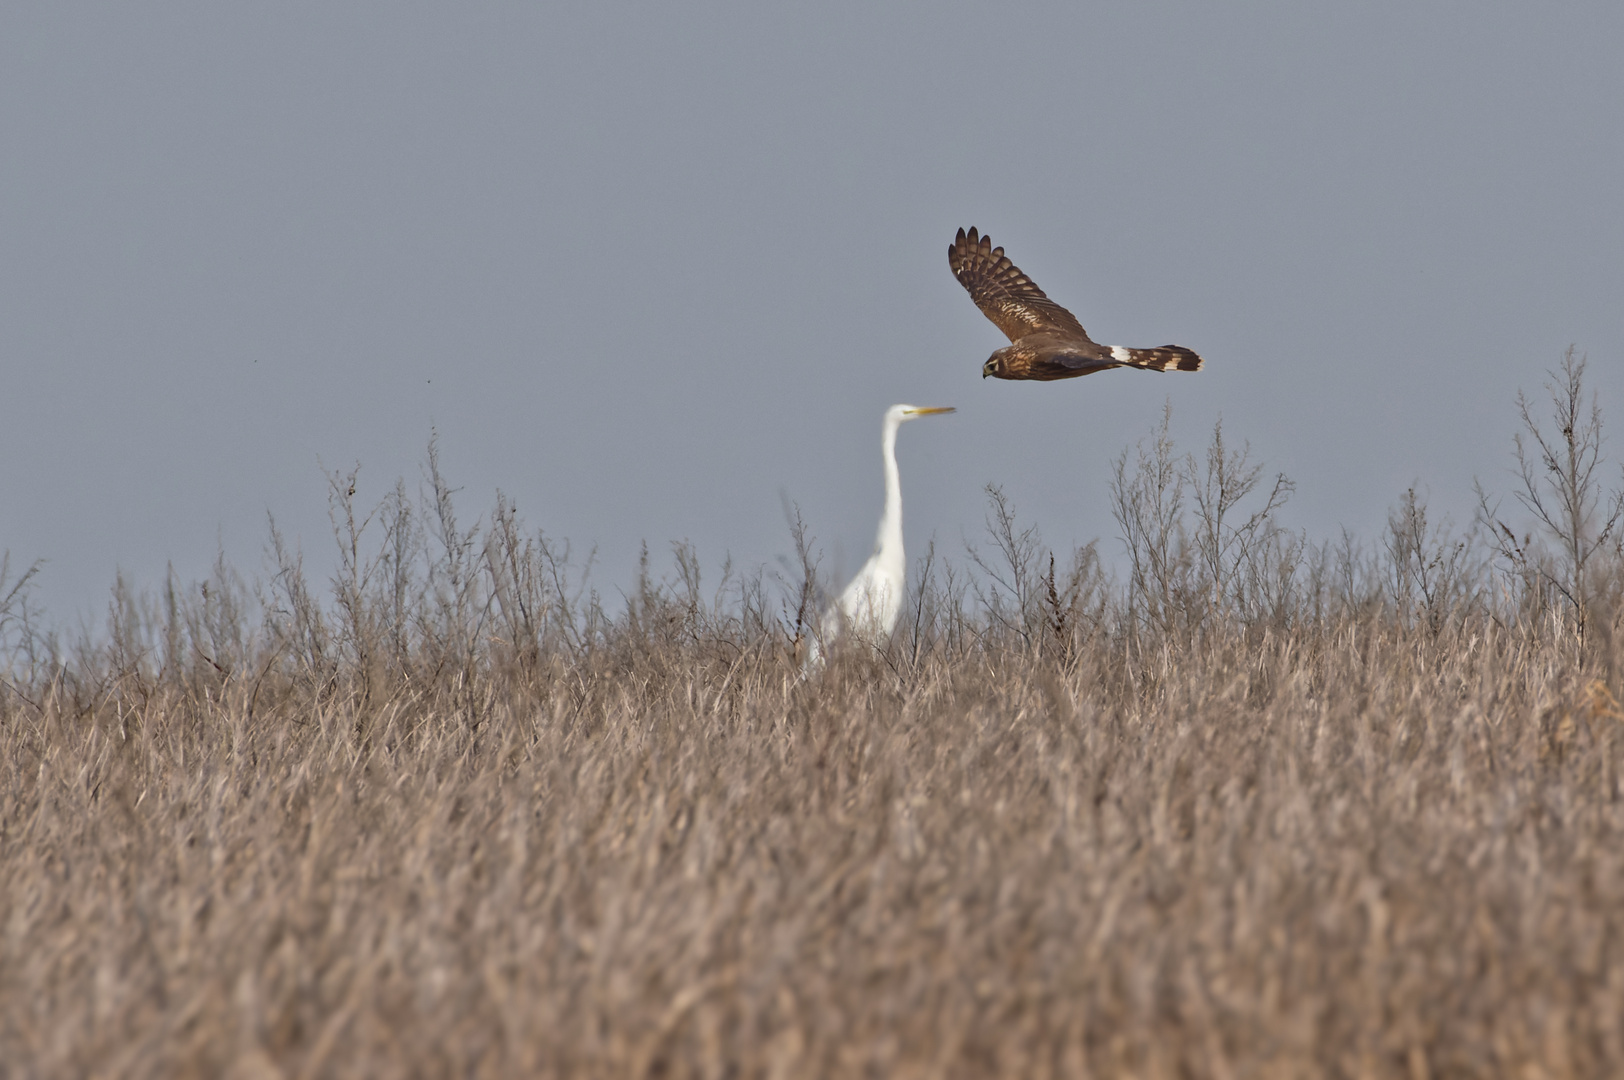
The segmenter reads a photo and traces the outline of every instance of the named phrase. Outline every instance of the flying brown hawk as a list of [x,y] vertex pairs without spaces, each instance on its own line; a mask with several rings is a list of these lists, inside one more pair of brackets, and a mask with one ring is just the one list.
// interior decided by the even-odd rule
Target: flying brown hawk
[[1151,349],[1099,345],[1092,341],[1072,313],[1054,302],[1006,257],[1002,247],[993,247],[989,238],[961,228],[949,250],[950,267],[978,307],[1014,344],[995,351],[982,367],[982,375],[1014,380],[1053,380],[1080,376],[1115,367],[1132,367],[1158,371],[1196,371],[1202,369],[1202,358],[1187,348],[1172,345]]

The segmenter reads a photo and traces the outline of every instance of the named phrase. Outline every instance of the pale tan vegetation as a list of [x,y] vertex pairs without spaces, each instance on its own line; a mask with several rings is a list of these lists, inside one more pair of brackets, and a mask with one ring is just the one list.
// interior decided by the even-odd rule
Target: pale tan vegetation
[[[1180,456],[1162,428],[1120,461],[1110,494],[1127,547],[1125,578],[1112,577],[1094,545],[1056,558],[994,488],[987,539],[959,563],[930,554],[889,650],[837,649],[824,672],[802,679],[797,640],[817,602],[816,557],[797,523],[801,567],[703,586],[698,557],[679,544],[668,579],[649,573],[612,604],[584,586],[583,561],[499,503],[482,525],[461,524],[433,453],[423,496],[398,488],[369,515],[357,508],[354,475],[332,478],[339,572],[319,587],[274,528],[265,580],[250,584],[222,563],[208,582],[143,598],[116,588],[106,631],[65,642],[41,628],[24,575],[0,574],[0,915],[0,1059],[6,1076],[713,1076],[1559,1077],[1624,1075],[1624,768],[1618,538],[1599,429],[1572,356],[1552,387],[1581,405],[1549,446],[1597,447],[1585,497],[1534,504],[1542,533],[1504,529],[1492,498],[1464,533],[1433,519],[1413,491],[1400,498],[1381,542],[1314,544],[1277,522],[1289,490],[1216,433],[1202,455]],[[1572,474],[1525,468],[1526,494]]]

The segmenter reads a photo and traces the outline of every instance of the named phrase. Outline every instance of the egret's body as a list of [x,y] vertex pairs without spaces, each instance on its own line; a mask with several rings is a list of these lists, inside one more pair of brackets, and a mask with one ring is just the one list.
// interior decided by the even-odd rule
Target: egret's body
[[[902,528],[902,507],[899,472],[895,456],[896,433],[902,423],[923,416],[954,412],[951,407],[921,407],[893,405],[885,413],[882,428],[882,460],[884,472],[885,500],[873,553],[823,618],[822,639],[825,646],[846,629],[864,640],[877,645],[886,642],[898,619],[905,588],[906,568]],[[820,652],[815,641],[809,660],[814,664],[820,662]]]

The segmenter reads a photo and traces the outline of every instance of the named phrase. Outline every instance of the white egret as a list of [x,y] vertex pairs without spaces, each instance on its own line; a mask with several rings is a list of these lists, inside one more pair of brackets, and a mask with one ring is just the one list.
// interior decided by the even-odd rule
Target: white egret
[[[955,412],[953,407],[917,407],[899,403],[886,410],[882,425],[882,458],[884,470],[885,500],[873,554],[823,617],[821,640],[824,648],[847,628],[863,639],[877,645],[885,643],[899,618],[905,586],[906,570],[902,526],[902,508],[899,475],[894,449],[899,425],[917,417]],[[813,667],[822,662],[818,638],[814,637],[807,662]]]

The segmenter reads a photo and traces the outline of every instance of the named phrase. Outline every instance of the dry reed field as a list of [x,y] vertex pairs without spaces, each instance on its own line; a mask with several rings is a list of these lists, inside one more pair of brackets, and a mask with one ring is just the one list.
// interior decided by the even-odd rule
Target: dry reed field
[[599,1076],[1598,1077],[1624,1075],[1624,735],[1616,476],[1572,355],[1550,384],[1552,419],[1525,402],[1513,493],[1533,528],[1502,529],[1510,510],[1485,494],[1477,523],[1451,529],[1407,493],[1381,539],[1314,544],[1277,524],[1290,489],[1222,440],[1181,455],[1160,429],[1119,461],[1110,489],[1128,568],[1109,572],[1093,546],[1056,557],[992,489],[986,542],[957,558],[924,557],[902,626],[884,651],[843,642],[823,671],[804,677],[799,661],[820,588],[816,556],[798,525],[801,567],[704,583],[692,550],[610,602],[585,585],[580,558],[499,504],[480,524],[461,525],[432,453],[422,495],[399,488],[367,515],[350,475],[332,478],[339,573],[315,584],[274,529],[264,579],[247,582],[223,563],[208,582],[141,596],[116,588],[106,631],[61,640],[30,616],[26,572],[0,584],[0,914],[0,1072],[13,1077]]

